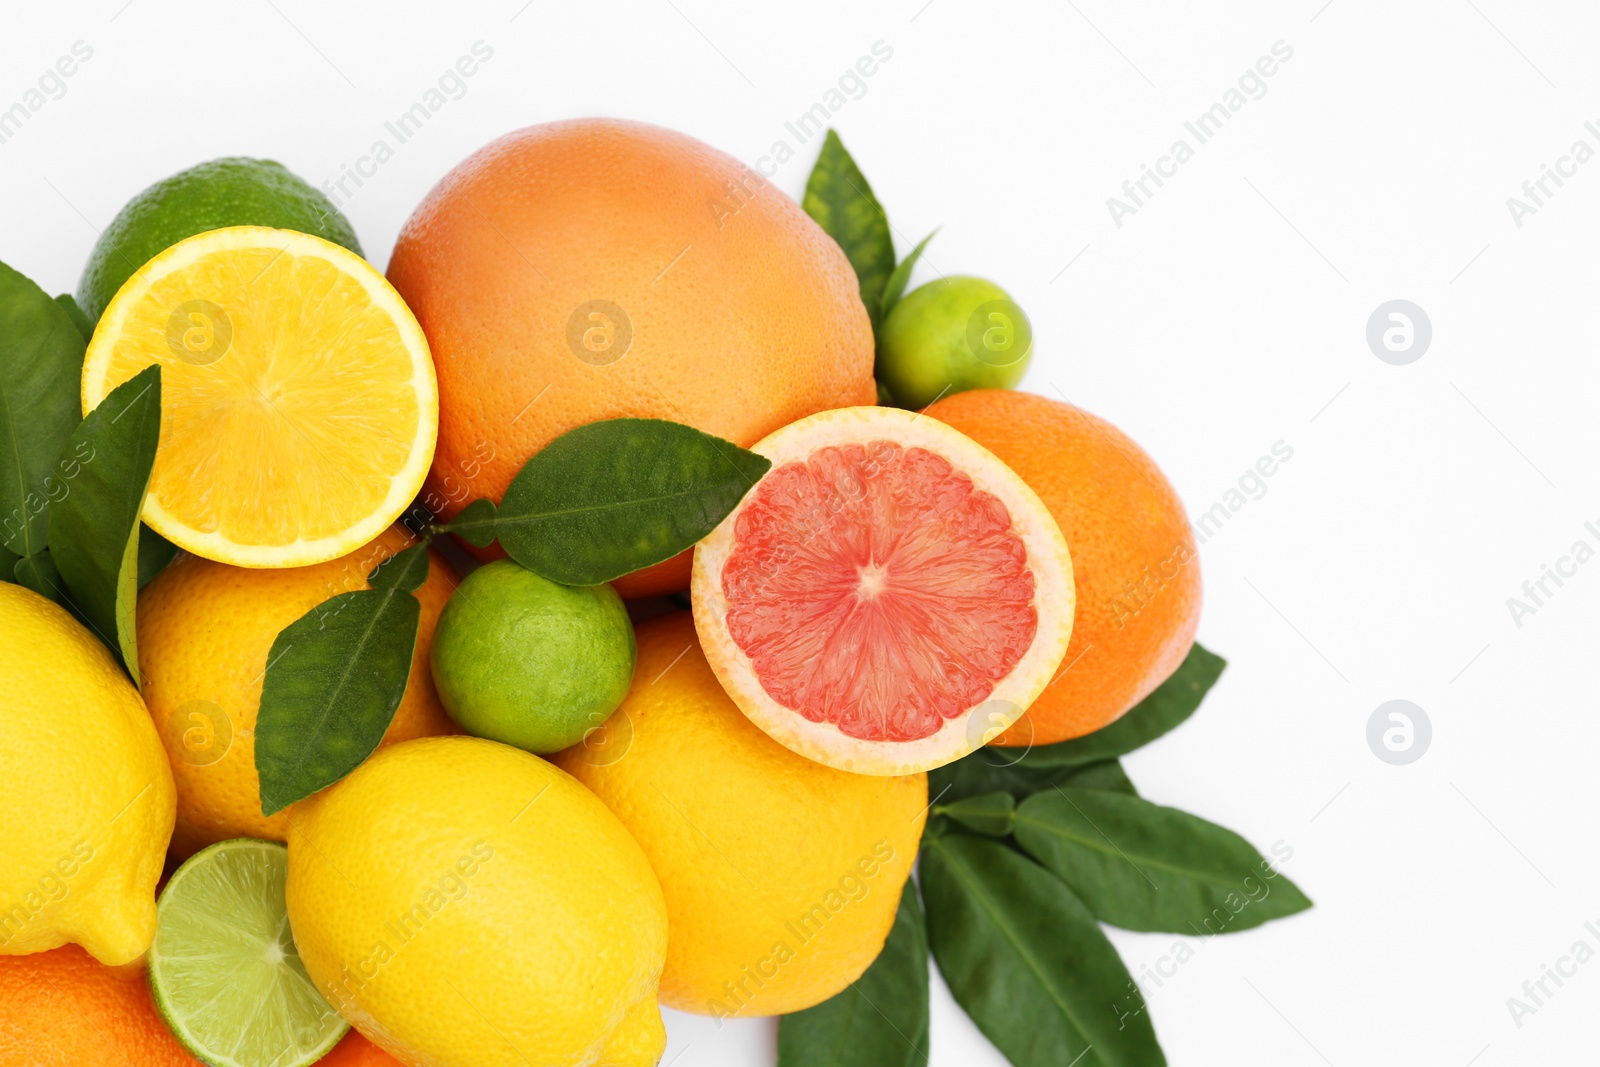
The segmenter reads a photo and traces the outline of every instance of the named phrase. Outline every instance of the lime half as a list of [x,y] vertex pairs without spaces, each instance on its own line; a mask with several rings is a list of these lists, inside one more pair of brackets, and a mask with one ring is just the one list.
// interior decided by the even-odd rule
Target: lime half
[[196,1057],[215,1067],[302,1067],[324,1056],[348,1029],[348,1024],[332,1009],[312,984],[292,939],[285,905],[286,849],[282,844],[237,838],[212,845],[193,856],[173,875],[158,900],[158,927],[149,958],[149,975],[155,1002],[171,1031]]

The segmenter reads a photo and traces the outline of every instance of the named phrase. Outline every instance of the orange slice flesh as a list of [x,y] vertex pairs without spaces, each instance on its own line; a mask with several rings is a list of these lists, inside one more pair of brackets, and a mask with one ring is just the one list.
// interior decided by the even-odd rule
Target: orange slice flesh
[[81,382],[84,412],[94,409],[113,389],[153,363],[162,365],[161,437],[142,517],[150,526],[184,549],[207,558],[245,567],[299,567],[335,558],[373,540],[413,501],[431,462],[437,430],[437,390],[427,342],[409,309],[376,269],[350,251],[310,235],[262,227],[231,227],[190,237],[157,256],[132,276],[108,306],[88,349]]
[[780,743],[819,762],[858,773],[905,774],[943,765],[979,747],[1017,719],[1054,676],[1070,639],[1075,594],[1069,550],[1047,509],[1024,483],[993,455],[945,424],[897,409],[865,407],[819,413],[783,429],[754,446],[774,466],[696,551],[692,591],[697,629],[717,677],[748,717]]

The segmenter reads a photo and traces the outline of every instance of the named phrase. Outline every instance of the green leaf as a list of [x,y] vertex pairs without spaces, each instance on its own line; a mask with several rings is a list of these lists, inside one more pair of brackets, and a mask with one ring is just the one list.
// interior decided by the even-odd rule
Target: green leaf
[[1107,760],[1070,770],[1068,774],[1051,784],[1059,786],[1112,791],[1135,797],[1139,794],[1119,760]]
[[47,549],[29,557],[15,560],[13,571],[14,582],[56,603],[66,605],[66,598],[60,575]]
[[27,278],[0,262],[0,544],[19,557],[31,556],[46,548],[49,501],[62,492],[57,463],[72,432],[81,419],[80,378],[86,343],[65,309]]
[[1031,749],[1021,759],[1021,764],[1032,767],[1055,766],[1078,766],[1124,755],[1160,737],[1185,721],[1199,706],[1226,666],[1226,661],[1195,643],[1178,669],[1148,696],[1118,720],[1084,737]]
[[781,1018],[778,1032],[778,1067],[927,1067],[929,1044],[929,976],[926,926],[915,883],[908,879],[904,886],[895,920],[883,950],[863,975],[840,994],[809,1009]]
[[55,301],[66,313],[82,337],[86,345],[91,340],[95,325],[77,303],[75,299],[71,294],[64,293],[56,296]]
[[1039,793],[1021,803],[1013,827],[1018,844],[1075,891],[1099,919],[1129,930],[1194,934],[1242,931],[1309,908],[1312,902],[1239,835],[1186,812],[1115,793],[1080,789],[1062,789]]
[[862,301],[869,313],[875,333],[881,321],[880,314],[885,287],[895,266],[895,255],[887,218],[866,180],[834,130],[829,129],[815,165],[809,177],[801,206],[841,247],[857,275]]
[[981,1030],[1016,1067],[1161,1067],[1165,1062],[1139,991],[1115,950],[1087,908],[1062,881],[1002,842],[950,832],[925,843],[920,869],[932,952],[954,997]]
[[903,296],[914,268],[925,248],[938,231],[938,227],[918,243],[907,257],[896,266],[886,282],[881,299],[880,322],[887,319],[894,306]]
[[23,584],[20,579],[15,576],[15,568],[22,558],[0,545],[0,581],[8,581]]
[[269,651],[256,730],[255,753],[263,815],[270,815],[344,777],[377,748],[405,692],[417,643],[420,604],[412,594],[426,579],[429,565],[427,544],[421,542],[381,562],[368,576],[370,589],[339,594],[317,606],[281,631]]
[[137,585],[140,590],[170,564],[178,551],[178,547],[147,526],[142,526],[139,533],[137,568]]
[[1015,797],[1007,792],[996,791],[969,796],[949,803],[937,804],[932,809],[935,813],[944,815],[970,829],[989,836],[1004,837],[1011,833],[1013,817],[1017,806]]
[[368,583],[374,591],[396,593],[414,593],[427,580],[430,563],[426,542],[413,546],[381,561],[368,576]]
[[151,365],[118,387],[72,431],[59,465],[64,493],[54,500],[48,515],[49,549],[68,595],[84,622],[118,653],[136,684],[140,683],[134,617],[138,580],[139,516],[146,494],[159,439],[161,411],[160,365]]
[[1118,761],[1113,759],[1080,766],[1031,766],[1020,763],[1021,749],[981,748],[961,759],[929,772],[929,793],[937,802],[948,803],[984,793],[1004,791],[1019,799],[1055,785],[1071,785],[1092,788],[1112,789],[1131,794],[1137,792]]
[[468,504],[451,522],[438,527],[438,531],[454,533],[473,546],[481,548],[486,547],[494,541],[496,536],[497,508],[491,500],[477,499]]
[[708,535],[771,466],[768,459],[683,424],[663,420],[623,418],[591,423],[563,434],[526,462],[512,482],[499,506],[494,530],[501,545],[513,560],[546,578],[564,585],[596,585],[672,557]]

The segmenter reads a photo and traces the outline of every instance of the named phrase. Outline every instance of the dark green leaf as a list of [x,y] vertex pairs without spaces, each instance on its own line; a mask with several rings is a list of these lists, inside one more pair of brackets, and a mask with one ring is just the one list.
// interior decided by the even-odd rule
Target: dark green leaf
[[77,303],[74,297],[70,294],[63,293],[55,297],[55,301],[66,313],[82,337],[86,345],[91,340],[95,325]]
[[15,566],[22,560],[19,556],[0,545],[0,581],[21,582],[15,575]]
[[881,301],[880,321],[886,320],[893,307],[903,296],[914,268],[925,248],[938,231],[937,227],[918,243],[911,252],[894,268],[885,285]]
[[370,589],[338,594],[281,630],[269,651],[256,730],[255,755],[263,814],[269,815],[341,779],[375,750],[404,695],[417,642],[420,604],[412,594],[428,576],[428,545],[419,543],[382,562],[369,576]]
[[488,547],[496,538],[497,507],[491,500],[479,499],[471,502],[449,523],[439,527],[440,532],[452,532],[475,547]]
[[929,794],[939,802],[948,803],[979,794],[1003,790],[1020,799],[1056,784],[1113,789],[1131,794],[1137,792],[1118,761],[1108,760],[1082,766],[1028,766],[1019,762],[1023,749],[981,748],[957,761],[929,772]]
[[65,605],[67,601],[61,578],[48,550],[43,550],[33,556],[17,560],[13,566],[14,582],[56,603]]
[[1013,826],[1016,839],[1027,852],[1069,885],[1099,919],[1132,930],[1198,934],[1240,931],[1311,907],[1311,902],[1238,834],[1184,812],[1116,793],[1073,788],[1040,792],[1019,805]]
[[1064,787],[1069,786],[1078,788],[1108,790],[1132,796],[1139,795],[1119,760],[1107,760],[1070,770],[1068,774],[1052,784]]
[[59,464],[62,493],[53,502],[48,515],[49,549],[69,597],[88,626],[118,654],[137,685],[139,676],[134,617],[138,580],[139,516],[146,494],[159,439],[161,408],[160,366],[153,364],[112,391],[71,434]]
[[0,543],[19,557],[32,556],[46,547],[49,500],[60,495],[61,487],[57,465],[70,434],[80,421],[80,379],[86,342],[65,309],[24,276],[0,262]]
[[848,258],[857,275],[862,301],[868,311],[875,331],[881,321],[879,313],[886,284],[895,266],[894,249],[887,218],[866,180],[834,131],[830,129],[827,133],[817,161],[809,177],[802,202],[803,209],[837,242]]
[[139,532],[137,570],[137,585],[141,589],[168,565],[176,555],[178,547],[147,526],[142,526]]
[[932,952],[953,995],[980,1029],[1016,1067],[1161,1067],[1165,1062],[1140,993],[1115,950],[1087,908],[1059,879],[1000,841],[949,832],[925,843],[920,869]]
[[1078,766],[1124,755],[1156,739],[1185,721],[1198,707],[1225,667],[1226,661],[1195,643],[1178,669],[1146,698],[1115,722],[1084,737],[1031,749],[1021,759],[1022,764],[1032,767],[1055,766]]
[[781,1018],[778,1034],[778,1067],[925,1067],[928,1061],[929,999],[928,947],[925,921],[914,881],[906,880],[896,917],[883,950],[863,975],[842,992],[815,1007]]
[[1016,800],[1010,793],[997,791],[977,794],[947,803],[936,804],[932,809],[935,813],[944,815],[968,828],[989,836],[1004,837],[1011,833],[1012,821],[1016,808]]
[[393,593],[414,593],[427,580],[430,562],[426,543],[412,546],[380,562],[368,576],[368,583],[372,590]]
[[548,579],[566,585],[595,585],[670,558],[707,536],[771,466],[768,459],[685,425],[665,420],[622,418],[588,424],[561,435],[528,461],[514,479],[499,507],[494,531],[510,558]]

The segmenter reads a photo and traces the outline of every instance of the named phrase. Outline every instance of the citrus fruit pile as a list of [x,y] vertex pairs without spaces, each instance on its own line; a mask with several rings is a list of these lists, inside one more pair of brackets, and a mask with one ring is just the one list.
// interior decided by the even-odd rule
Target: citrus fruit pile
[[1310,905],[1274,864],[1226,829],[1140,799],[1117,758],[1184,721],[1222,669],[1198,644],[1199,563],[1180,500],[1152,460],[1115,427],[1066,403],[1016,391],[1034,346],[1031,322],[1006,292],[989,280],[951,275],[907,292],[926,240],[900,261],[867,180],[830,130],[800,205],[739,162],[683,134],[618,120],[570,120],[509,133],[445,174],[403,227],[384,277],[330,201],[278,163],[237,157],[203,163],[140,192],[101,235],[74,299],[0,270],[0,674],[11,703],[0,730],[0,1062],[158,1064],[650,1067],[667,1047],[661,1006],[723,1018],[778,1015],[781,1065],[927,1063],[929,951],[961,1004],[1013,1063],[1163,1063],[1143,1002],[1098,923],[1150,930],[1246,929]]

